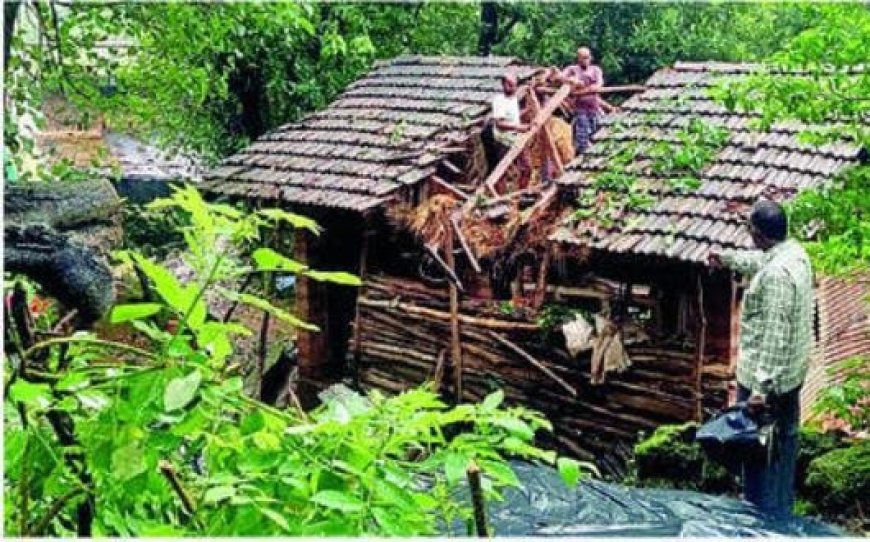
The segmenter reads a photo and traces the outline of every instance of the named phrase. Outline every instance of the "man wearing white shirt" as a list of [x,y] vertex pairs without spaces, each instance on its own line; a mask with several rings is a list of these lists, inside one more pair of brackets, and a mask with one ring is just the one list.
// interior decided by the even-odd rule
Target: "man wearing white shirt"
[[517,91],[517,80],[515,75],[508,73],[503,75],[501,80],[503,92],[493,97],[492,104],[493,136],[501,148],[498,153],[501,158],[513,144],[519,132],[528,131],[528,125],[521,122],[521,116]]

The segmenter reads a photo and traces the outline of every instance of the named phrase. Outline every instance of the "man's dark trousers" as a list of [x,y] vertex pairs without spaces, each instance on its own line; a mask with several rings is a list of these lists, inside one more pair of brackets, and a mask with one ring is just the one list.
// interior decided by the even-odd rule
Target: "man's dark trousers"
[[[799,420],[800,414],[800,387],[781,395],[771,395],[767,397],[768,404],[772,407],[776,428],[772,443],[773,449],[769,464],[765,461],[745,462],[743,472],[743,483],[744,499],[754,504],[760,511],[777,519],[786,519],[791,516],[795,498],[795,476],[797,457]],[[739,385],[738,394],[738,401],[746,401],[751,393],[749,389]]]

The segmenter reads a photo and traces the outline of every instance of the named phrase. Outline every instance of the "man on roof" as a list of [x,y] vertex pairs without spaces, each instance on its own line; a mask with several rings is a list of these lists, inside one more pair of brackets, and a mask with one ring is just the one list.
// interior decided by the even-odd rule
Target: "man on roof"
[[560,73],[560,79],[581,88],[589,93],[577,96],[573,103],[574,114],[573,125],[573,133],[575,149],[578,154],[585,151],[591,143],[592,136],[598,127],[602,110],[602,101],[599,95],[595,92],[603,86],[603,74],[600,67],[592,63],[593,59],[591,51],[588,47],[582,46],[577,49],[577,63],[566,68]]
[[511,73],[506,73],[501,77],[502,93],[493,96],[492,104],[493,137],[500,146],[499,153],[499,158],[504,155],[513,144],[519,132],[528,131],[528,125],[521,122],[521,112],[517,93],[518,85],[516,76]]
[[709,262],[713,267],[724,266],[752,278],[744,295],[740,321],[739,357],[736,372],[738,387],[738,401],[746,401],[750,413],[768,409],[774,420],[774,435],[771,441],[771,453],[767,461],[744,461],[743,481],[744,498],[757,506],[760,510],[777,518],[789,518],[794,502],[794,482],[797,454],[797,437],[800,408],[799,403],[800,391],[806,375],[812,338],[813,280],[809,258],[799,243],[787,237],[787,218],[781,206],[773,201],[760,201],[754,205],[750,216],[749,227],[754,244],[760,250],[747,253],[730,252],[710,253]]

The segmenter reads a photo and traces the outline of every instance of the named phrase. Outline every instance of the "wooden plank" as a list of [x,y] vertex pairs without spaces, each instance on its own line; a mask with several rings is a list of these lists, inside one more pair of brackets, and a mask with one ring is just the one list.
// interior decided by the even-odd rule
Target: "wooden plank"
[[538,113],[535,117],[528,131],[519,135],[513,145],[495,168],[485,180],[484,185],[494,196],[499,196],[495,189],[495,185],[504,175],[509,168],[525,149],[545,124],[562,102],[570,93],[570,85],[565,84],[549,99],[544,107]]
[[[555,141],[549,127],[545,122],[543,129],[543,135],[550,160],[552,160],[556,167],[556,177],[561,176],[564,170],[564,166],[555,143]],[[533,113],[536,115],[540,111],[541,107],[535,92],[529,93],[529,98]]]
[[482,271],[480,265],[467,242],[465,237],[460,228],[456,217],[452,216],[450,219],[451,224],[463,250],[466,254],[472,266],[477,273],[481,273]]
[[434,175],[429,178],[433,183],[455,195],[464,200],[469,200],[470,195],[463,192],[449,183],[437,176]]
[[[450,342],[451,350],[451,359],[455,373],[455,390],[457,403],[462,403],[463,372],[462,359],[461,338],[459,324],[459,292],[456,284],[451,282],[449,287],[450,289],[450,318],[451,338]],[[455,261],[453,251],[453,233],[450,227],[446,225],[448,232],[445,247],[447,266],[455,272]]]
[[500,343],[516,353],[571,394],[574,398],[579,394],[576,390],[530,354],[520,347],[500,334],[491,331],[487,333]]

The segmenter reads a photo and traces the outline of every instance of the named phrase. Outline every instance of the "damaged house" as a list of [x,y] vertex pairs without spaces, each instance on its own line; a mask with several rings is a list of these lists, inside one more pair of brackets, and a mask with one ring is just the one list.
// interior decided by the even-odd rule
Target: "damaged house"
[[[555,425],[550,444],[578,457],[597,461],[605,471],[620,472],[624,453],[641,431],[649,432],[661,424],[697,419],[727,403],[737,352],[742,277],[706,265],[711,250],[752,248],[746,221],[749,208],[760,196],[786,202],[802,190],[819,186],[866,157],[866,151],[844,141],[815,148],[798,142],[801,125],[781,124],[764,133],[752,131],[752,115],[730,112],[709,97],[709,88],[750,73],[752,65],[683,62],[654,74],[644,86],[603,89],[634,94],[607,117],[587,153],[574,157],[567,120],[576,90],[553,82],[548,71],[508,58],[401,57],[379,64],[326,109],[267,134],[211,171],[203,184],[206,191],[259,204],[284,206],[316,218],[326,231],[318,237],[296,232],[295,257],[318,269],[352,271],[364,279],[360,289],[297,278],[297,315],[321,327],[320,333],[297,333],[299,383],[316,388],[347,377],[363,386],[398,392],[427,381],[448,397],[473,402],[500,388],[510,402],[541,410]],[[825,367],[845,354],[869,353],[867,314],[859,303],[838,304],[855,312],[854,319],[820,310],[817,319],[818,344],[805,403],[824,385]],[[532,125],[500,160],[494,160],[487,125],[490,101],[507,70],[517,74],[525,121]],[[818,305],[829,308],[849,288],[824,278]],[[833,347],[830,325],[853,326],[844,332],[851,346]]]

